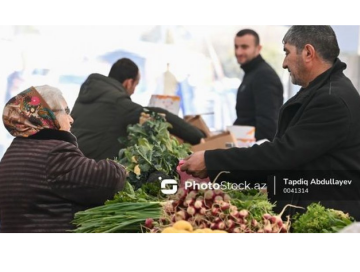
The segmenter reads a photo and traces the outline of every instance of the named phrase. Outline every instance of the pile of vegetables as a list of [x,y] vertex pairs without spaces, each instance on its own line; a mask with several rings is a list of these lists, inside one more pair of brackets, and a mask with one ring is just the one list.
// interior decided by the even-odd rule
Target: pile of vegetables
[[[142,123],[128,127],[129,137],[125,141],[127,148],[120,150],[118,161],[126,167],[128,174],[126,185],[124,190],[116,194],[112,200],[108,200],[104,205],[76,213],[73,223],[78,227],[73,232],[155,232],[172,233],[177,232],[192,233],[224,232],[243,233],[282,233],[289,232],[290,226],[290,218],[284,223],[281,218],[283,211],[278,216],[272,212],[274,205],[269,202],[266,195],[255,190],[246,191],[232,190],[187,190],[180,188],[176,195],[166,199],[161,193],[159,178],[169,178],[178,179],[176,168],[180,159],[187,157],[190,152],[189,145],[179,144],[175,138],[171,137],[168,131],[170,124],[166,123],[162,115],[151,112],[141,114]],[[315,203],[309,206],[305,214],[298,214],[293,218],[292,231],[308,233],[325,232],[337,232],[353,222],[352,218],[343,212],[325,208],[319,204]]]
[[293,218],[294,222],[292,232],[299,233],[335,233],[354,222],[353,218],[341,211],[326,208],[318,203],[313,203],[307,207],[306,213],[302,214],[296,214]]
[[118,162],[124,165],[128,173],[126,185],[124,190],[117,193],[112,200],[108,200],[104,205],[76,213],[73,222],[76,226],[75,232],[142,232],[142,223],[148,218],[153,218],[156,220],[160,218],[162,207],[161,201],[165,197],[161,194],[159,178],[165,175],[177,179],[178,175],[176,169],[180,159],[187,157],[190,153],[190,146],[186,144],[181,144],[173,137],[171,137],[168,131],[170,124],[166,122],[163,115],[153,112],[148,112],[141,115],[141,123],[133,125],[128,127],[128,138],[121,141],[126,144],[127,148],[120,150]]
[[[120,150],[119,155],[118,162],[125,166],[128,173],[128,182],[133,185],[136,189],[141,188],[146,182],[159,181],[157,173],[163,174],[173,179],[178,179],[178,175],[176,169],[180,159],[187,157],[191,153],[189,144],[180,144],[175,137],[170,136],[168,129],[171,125],[165,121],[164,115],[149,111],[142,113],[141,118],[145,121],[128,127],[128,138],[119,140],[128,147]],[[157,188],[160,189],[159,182],[157,182],[158,186]]]
[[126,183],[125,189],[117,194],[114,199],[106,202],[105,205],[78,212],[75,215],[73,222],[77,227],[73,232],[82,233],[86,233],[129,232],[142,232],[142,225],[147,218],[160,219],[162,211],[162,202],[156,202],[157,199],[153,196],[147,194],[145,189],[139,189],[134,191],[132,186],[128,183]]
[[[235,206],[240,210],[248,210],[252,220],[253,219],[259,221],[263,220],[263,214],[273,214],[273,208],[276,206],[268,200],[266,193],[264,193],[254,189],[250,190],[234,190],[226,189],[225,192],[227,194],[231,197],[231,204]],[[227,188],[231,188],[231,186],[227,186]]]
[[[173,225],[180,221],[186,221],[191,225],[194,230],[203,229],[219,230],[234,233],[238,233],[263,232],[267,233],[276,232],[288,232],[290,227],[289,222],[282,222],[281,215],[273,215],[269,213],[264,213],[258,218],[259,210],[256,210],[256,206],[252,207],[252,212],[246,209],[238,210],[238,207],[232,204],[233,199],[231,199],[230,195],[221,190],[186,190],[181,187],[173,198],[165,203],[163,207],[163,215],[158,222],[152,221],[151,224],[144,224],[150,232],[160,232],[169,227],[175,228]],[[240,204],[241,202],[234,201]],[[256,213],[256,219],[254,216]]]

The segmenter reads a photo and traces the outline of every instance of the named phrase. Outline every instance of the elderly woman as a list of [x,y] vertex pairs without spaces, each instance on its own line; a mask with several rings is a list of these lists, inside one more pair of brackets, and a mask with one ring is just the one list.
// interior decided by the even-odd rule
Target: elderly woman
[[73,121],[67,104],[59,89],[48,86],[41,86],[27,89],[11,99],[6,105],[3,112],[3,121],[6,128],[15,138],[3,157],[0,163],[0,232],[65,232],[73,228],[71,222],[76,212],[98,205],[102,205],[107,199],[111,199],[117,191],[123,189],[126,175],[124,167],[114,161],[106,160],[96,161],[85,157],[78,148],[76,138],[69,132]]

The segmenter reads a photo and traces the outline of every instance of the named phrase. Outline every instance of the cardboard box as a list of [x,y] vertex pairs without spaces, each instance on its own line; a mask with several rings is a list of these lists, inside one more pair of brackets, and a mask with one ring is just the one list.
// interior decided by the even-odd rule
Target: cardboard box
[[174,114],[177,115],[179,114],[180,104],[180,98],[179,96],[161,95],[152,95],[149,103],[149,107],[157,107],[165,109]]
[[233,133],[237,140],[237,146],[240,147],[248,147],[252,145],[256,142],[255,135],[255,127],[253,126],[241,126],[233,125],[227,127],[227,130]]
[[212,136],[210,130],[203,119],[200,115],[197,115],[193,116],[184,116],[184,120],[190,124],[196,127],[205,133],[206,137],[207,138]]
[[225,144],[230,143],[234,146],[237,146],[237,141],[235,137],[231,132],[227,131],[220,134],[206,138],[205,139],[205,143],[201,143],[197,145],[192,146],[192,148],[191,148],[193,152],[206,150],[223,149],[227,148]]

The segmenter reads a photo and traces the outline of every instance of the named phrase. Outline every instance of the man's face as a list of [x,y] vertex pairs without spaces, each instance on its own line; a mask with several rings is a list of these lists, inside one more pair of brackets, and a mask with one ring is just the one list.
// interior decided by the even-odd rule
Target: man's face
[[297,50],[295,46],[285,43],[284,46],[285,57],[283,63],[283,68],[288,70],[290,74],[291,80],[293,84],[303,86],[301,87],[306,87],[307,85],[305,78],[306,74],[306,69],[304,61],[302,57],[302,53],[301,52],[297,53]]
[[133,93],[134,95],[135,89],[139,83],[140,79],[140,74],[139,72],[135,80],[134,79],[130,79],[126,80],[128,81],[125,85],[124,87],[126,88],[127,92],[129,95],[130,97]]
[[235,49],[235,55],[239,64],[242,65],[247,63],[259,55],[261,49],[261,45],[256,45],[254,36],[249,34],[240,37],[236,36],[235,39],[234,43]]

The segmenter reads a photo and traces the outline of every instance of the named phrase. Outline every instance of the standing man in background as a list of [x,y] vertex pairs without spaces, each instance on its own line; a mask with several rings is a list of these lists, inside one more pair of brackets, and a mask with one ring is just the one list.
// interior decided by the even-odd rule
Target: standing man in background
[[235,55],[240,66],[244,70],[245,74],[237,94],[236,108],[237,118],[233,125],[255,126],[255,136],[256,140],[267,139],[271,141],[275,135],[277,127],[277,121],[280,108],[283,103],[283,87],[279,77],[271,66],[264,60],[260,54],[261,48],[259,36],[254,30],[248,29],[243,29],[237,33],[234,41],[235,49]]

